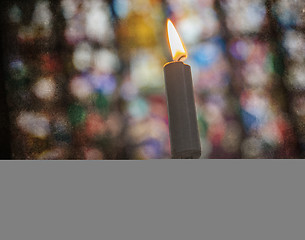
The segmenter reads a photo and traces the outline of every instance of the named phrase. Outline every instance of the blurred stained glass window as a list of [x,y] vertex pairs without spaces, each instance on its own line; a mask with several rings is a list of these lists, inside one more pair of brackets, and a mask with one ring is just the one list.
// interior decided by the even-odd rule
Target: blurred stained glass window
[[170,150],[167,109],[163,73],[163,65],[171,60],[166,38],[166,18],[172,19],[185,44],[190,56],[185,61],[192,69],[198,122],[202,148],[202,158],[303,158],[305,154],[305,3],[301,0],[193,0],[189,1],[181,0],[37,0],[23,1],[13,0],[6,3],[2,11],[5,21],[6,72],[5,81],[10,123],[12,158],[17,159],[145,159],[170,158]]

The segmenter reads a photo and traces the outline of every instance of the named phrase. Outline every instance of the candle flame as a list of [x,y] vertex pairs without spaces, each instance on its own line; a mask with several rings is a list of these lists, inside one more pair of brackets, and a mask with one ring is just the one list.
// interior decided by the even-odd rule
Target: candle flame
[[187,58],[187,52],[181,39],[171,20],[168,19],[167,22],[167,27],[168,39],[171,51],[172,57],[174,61],[181,61]]

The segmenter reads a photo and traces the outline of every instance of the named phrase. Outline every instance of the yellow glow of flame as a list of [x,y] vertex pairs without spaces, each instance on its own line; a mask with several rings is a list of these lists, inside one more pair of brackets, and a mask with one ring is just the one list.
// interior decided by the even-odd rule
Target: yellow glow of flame
[[171,51],[172,56],[174,61],[178,61],[181,60],[181,61],[187,58],[187,52],[181,39],[179,36],[179,35],[172,22],[168,19],[167,22],[167,27],[168,39]]

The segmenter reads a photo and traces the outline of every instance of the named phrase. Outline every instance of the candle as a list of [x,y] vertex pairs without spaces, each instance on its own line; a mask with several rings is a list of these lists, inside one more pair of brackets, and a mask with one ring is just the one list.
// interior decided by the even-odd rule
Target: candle
[[183,63],[182,60],[187,59],[187,52],[172,22],[168,19],[167,26],[168,39],[173,59],[173,61],[165,64],[164,67],[164,73],[166,90],[169,125],[171,152],[172,158],[181,158],[188,159],[199,158],[201,154],[201,148],[198,130],[195,105],[191,72],[191,69],[189,65]]

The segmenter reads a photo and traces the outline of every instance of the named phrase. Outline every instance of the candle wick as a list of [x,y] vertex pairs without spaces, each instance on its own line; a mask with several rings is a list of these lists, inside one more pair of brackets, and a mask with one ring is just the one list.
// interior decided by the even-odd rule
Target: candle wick
[[182,55],[182,57],[181,55],[177,61],[179,61],[184,57],[186,56],[184,55]]

